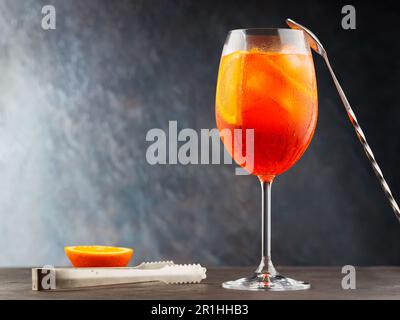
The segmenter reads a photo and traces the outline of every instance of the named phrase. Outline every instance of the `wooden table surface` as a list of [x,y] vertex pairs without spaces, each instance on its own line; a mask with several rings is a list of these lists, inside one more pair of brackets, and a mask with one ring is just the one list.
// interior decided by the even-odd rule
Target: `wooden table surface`
[[90,288],[77,290],[37,292],[31,290],[31,270],[27,268],[6,268],[0,269],[0,299],[233,299],[237,300],[256,299],[393,299],[400,299],[400,267],[364,267],[356,268],[356,290],[343,290],[341,286],[343,275],[340,267],[282,267],[278,268],[282,274],[298,279],[309,281],[312,286],[311,290],[288,292],[259,292],[228,290],[221,287],[221,282],[238,278],[251,272],[252,268],[210,268],[207,272],[207,279],[200,284],[188,285],[167,285],[159,283],[134,284],[117,287]]

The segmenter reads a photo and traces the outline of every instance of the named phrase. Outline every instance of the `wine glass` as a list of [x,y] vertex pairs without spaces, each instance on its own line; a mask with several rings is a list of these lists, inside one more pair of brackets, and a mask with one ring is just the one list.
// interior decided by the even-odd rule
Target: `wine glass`
[[[313,61],[310,48],[302,30],[257,28],[255,29],[241,29],[230,31],[225,42],[219,68],[216,95],[216,122],[222,140],[227,150],[236,162],[259,178],[262,191],[262,222],[261,263],[252,276],[222,283],[223,287],[230,289],[267,291],[299,290],[311,288],[308,283],[284,277],[276,271],[271,260],[271,186],[275,177],[287,170],[303,155],[311,140],[316,127],[318,110],[317,104],[317,89]],[[247,149],[246,143],[242,143],[245,131],[253,133],[253,148]],[[244,155],[247,161],[241,161]]]

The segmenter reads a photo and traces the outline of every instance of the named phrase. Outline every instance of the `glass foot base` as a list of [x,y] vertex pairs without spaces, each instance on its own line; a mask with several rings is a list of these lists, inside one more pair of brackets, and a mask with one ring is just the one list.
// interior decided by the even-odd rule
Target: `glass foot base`
[[276,291],[299,290],[303,290],[310,289],[310,284],[305,282],[296,280],[289,278],[283,276],[278,274],[274,275],[266,274],[255,274],[251,277],[241,278],[237,280],[229,281],[223,283],[221,287],[228,289],[242,290],[259,291]]

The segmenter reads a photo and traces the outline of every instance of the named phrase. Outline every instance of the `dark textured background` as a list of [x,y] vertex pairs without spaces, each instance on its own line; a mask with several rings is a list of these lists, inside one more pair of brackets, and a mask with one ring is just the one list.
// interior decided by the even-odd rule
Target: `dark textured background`
[[[233,165],[151,166],[145,160],[146,132],[153,127],[167,128],[169,120],[177,120],[179,129],[190,127],[195,129],[215,127],[214,100],[218,61],[228,29],[244,27],[284,27],[284,19],[289,16],[303,23],[316,32],[327,48],[336,71],[395,194],[400,196],[400,171],[398,167],[400,149],[399,66],[399,12],[391,5],[380,2],[375,4],[355,3],[357,11],[357,30],[345,31],[340,27],[342,2],[278,1],[79,1],[52,1],[0,0],[0,265],[65,264],[63,246],[75,244],[105,244],[131,246],[136,249],[136,261],[168,258],[186,262],[199,262],[206,265],[241,265],[258,263],[260,218],[259,187],[256,177],[235,177]],[[291,170],[277,179],[273,189],[273,255],[276,264],[310,265],[367,264],[400,264],[400,227],[383,195],[359,144],[321,59],[314,56],[317,70],[320,110],[317,131],[307,153]],[[49,3],[55,5],[57,12],[57,28],[54,32],[41,30],[41,7]]]

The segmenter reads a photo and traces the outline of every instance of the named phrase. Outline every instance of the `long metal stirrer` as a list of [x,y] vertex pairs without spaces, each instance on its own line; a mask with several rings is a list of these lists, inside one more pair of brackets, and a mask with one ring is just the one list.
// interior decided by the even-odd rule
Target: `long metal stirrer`
[[330,64],[326,51],[317,37],[307,28],[296,22],[291,19],[286,19],[286,23],[293,29],[302,30],[305,34],[311,48],[324,58],[340,97],[345,107],[348,116],[364,149],[366,155],[369,160],[376,175],[380,182],[384,192],[397,218],[400,223],[400,209],[396,201],[393,196],[391,191],[368,143],[367,142],[366,137],[360,126],[343,90],[340,85]]

